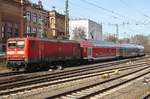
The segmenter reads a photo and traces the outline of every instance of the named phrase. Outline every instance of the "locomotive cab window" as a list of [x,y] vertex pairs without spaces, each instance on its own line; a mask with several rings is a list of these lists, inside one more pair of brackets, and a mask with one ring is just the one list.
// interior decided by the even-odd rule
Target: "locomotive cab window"
[[9,41],[8,44],[8,48],[24,48],[25,43],[23,42],[25,41]]
[[16,46],[16,41],[9,41],[8,43],[8,47],[11,48],[15,48]]
[[23,41],[17,41],[17,47],[20,48],[24,48],[25,42]]

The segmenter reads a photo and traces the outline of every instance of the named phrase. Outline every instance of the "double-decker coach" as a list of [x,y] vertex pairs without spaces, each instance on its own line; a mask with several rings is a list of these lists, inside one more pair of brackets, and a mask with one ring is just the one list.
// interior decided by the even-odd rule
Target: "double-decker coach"
[[85,60],[94,61],[103,60],[110,59],[114,59],[118,57],[119,57],[118,50],[119,52],[119,45],[111,42],[97,41],[81,41],[80,44],[82,51],[82,58]]
[[142,45],[132,44],[120,44],[120,48],[119,53],[122,58],[132,57],[141,56],[139,55],[144,55],[144,47]]

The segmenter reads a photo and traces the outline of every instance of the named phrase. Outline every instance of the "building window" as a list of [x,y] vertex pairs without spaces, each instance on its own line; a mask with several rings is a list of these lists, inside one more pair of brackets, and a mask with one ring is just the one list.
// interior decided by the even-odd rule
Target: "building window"
[[27,17],[27,21],[31,21],[31,12],[27,12],[26,15]]
[[15,28],[14,31],[14,35],[15,37],[19,37],[18,31],[20,30],[17,28]]
[[54,18],[51,18],[51,25],[52,25],[56,24],[54,22]]
[[41,32],[42,30],[40,27],[37,32]]
[[47,31],[48,30],[44,29],[44,35],[43,33],[44,37],[46,37],[47,33]]
[[33,27],[33,28],[32,32],[35,33],[37,32],[37,28]]
[[27,26],[26,32],[27,34],[31,33],[31,26]]
[[2,33],[1,36],[3,40],[5,37],[5,27],[3,26],[1,26],[1,31]]
[[33,16],[33,22],[36,23],[37,23],[37,14],[34,13]]
[[8,38],[12,37],[12,28],[13,30],[12,25],[11,23],[8,23],[7,31],[8,35],[7,34]]
[[18,24],[14,24],[14,35],[15,37],[19,37],[19,28]]
[[48,22],[48,18],[46,17],[44,17],[43,22],[46,27],[48,23],[46,22]]
[[40,15],[38,18],[38,24],[42,24],[42,17]]

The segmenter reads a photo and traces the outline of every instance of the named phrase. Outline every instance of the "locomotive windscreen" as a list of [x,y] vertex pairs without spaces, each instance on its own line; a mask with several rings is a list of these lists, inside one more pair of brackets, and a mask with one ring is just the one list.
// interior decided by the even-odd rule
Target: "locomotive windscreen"
[[8,48],[24,48],[25,42],[21,40],[22,41],[8,41]]

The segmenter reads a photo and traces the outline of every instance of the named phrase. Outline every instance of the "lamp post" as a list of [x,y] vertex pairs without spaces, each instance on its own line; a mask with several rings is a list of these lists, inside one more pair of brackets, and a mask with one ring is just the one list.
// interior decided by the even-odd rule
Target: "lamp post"
[[24,29],[24,0],[21,0],[21,10],[20,17],[21,15],[20,26],[20,36],[23,37]]
[[116,43],[119,43],[119,28],[118,24],[115,24],[116,28]]
[[68,39],[69,39],[68,35],[69,37],[69,15],[68,4],[68,0],[65,0],[65,38]]

